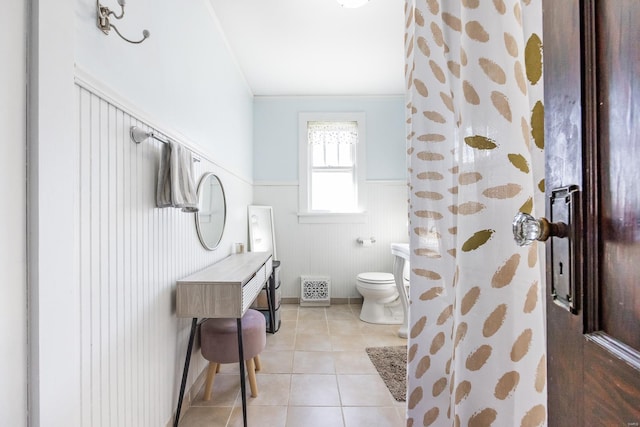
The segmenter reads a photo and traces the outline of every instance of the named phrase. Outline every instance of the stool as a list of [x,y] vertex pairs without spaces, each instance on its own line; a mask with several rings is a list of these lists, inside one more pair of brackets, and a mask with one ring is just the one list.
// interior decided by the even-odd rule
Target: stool
[[[237,318],[211,318],[201,323],[200,332],[201,352],[204,358],[209,361],[204,394],[204,400],[210,400],[215,373],[219,372],[220,364],[239,362],[237,326]],[[255,371],[260,369],[259,353],[266,347],[266,321],[264,315],[254,309],[248,309],[241,320],[242,326],[243,354],[246,362],[252,397],[256,397],[258,393]]]

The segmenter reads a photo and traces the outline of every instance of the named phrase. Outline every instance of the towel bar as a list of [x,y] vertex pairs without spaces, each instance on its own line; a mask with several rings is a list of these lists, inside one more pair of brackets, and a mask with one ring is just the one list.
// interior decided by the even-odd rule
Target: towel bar
[[[152,131],[146,131],[136,126],[131,126],[130,131],[130,136],[133,141],[137,144],[141,143],[145,141],[149,138],[152,138],[164,144],[168,144],[170,141],[166,138],[160,136]],[[194,155],[193,160],[195,162],[199,162],[202,160],[198,157]],[[187,147],[193,154],[197,154],[192,150]]]

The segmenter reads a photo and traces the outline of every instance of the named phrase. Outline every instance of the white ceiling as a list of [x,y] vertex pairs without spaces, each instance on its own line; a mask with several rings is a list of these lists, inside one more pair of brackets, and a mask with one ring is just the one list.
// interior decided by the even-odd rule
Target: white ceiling
[[400,0],[370,0],[365,6],[355,9],[342,8],[335,0],[210,0],[228,43],[236,58],[254,95],[258,96],[303,95],[399,95],[404,93],[404,46],[404,2]]

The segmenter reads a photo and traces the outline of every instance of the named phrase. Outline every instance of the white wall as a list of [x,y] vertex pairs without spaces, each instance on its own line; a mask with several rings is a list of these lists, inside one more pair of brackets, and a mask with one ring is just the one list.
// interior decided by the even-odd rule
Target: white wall
[[4,208],[0,213],[0,359],[0,411],[3,425],[17,426],[27,426],[27,338],[26,319],[27,315],[26,256],[26,51],[26,2],[19,0],[9,0],[3,3],[3,11],[0,15],[0,50],[3,54],[3,65],[0,69],[0,91],[2,98],[0,115],[0,199]]
[[[141,45],[129,45],[114,34],[105,37],[95,26],[95,0],[62,1],[33,0],[33,55],[29,167],[30,287],[30,426],[113,426],[166,425],[175,409],[190,321],[174,317],[174,281],[230,254],[231,242],[246,241],[246,207],[252,200],[252,96],[225,45],[207,0],[195,0],[186,7],[177,2],[136,1],[127,6],[127,14],[118,29],[131,36],[148,27],[153,37]],[[172,209],[156,209],[152,199],[160,144],[151,142],[137,146],[128,139],[128,127],[132,123],[162,131],[204,154],[197,168],[197,176],[209,169],[220,175],[229,200],[229,222],[221,247],[212,253],[202,249],[197,238],[192,216]],[[203,367],[201,357],[195,355],[188,386]]]
[[[165,128],[176,131],[202,147],[217,161],[241,176],[250,178],[252,174],[252,126],[253,97],[220,31],[210,4],[207,0],[193,0],[188,2],[141,0],[127,2],[125,18],[114,22],[122,33],[131,38],[140,38],[143,28],[150,31],[152,37],[138,45],[132,45],[119,38],[113,30],[107,37],[95,25],[95,0],[76,0],[75,32],[75,63],[77,67],[121,94],[134,105],[146,112]],[[103,0],[104,4],[119,12],[119,6],[115,0]]]
[[[149,128],[149,123],[139,119],[141,113],[130,111],[116,99],[98,95],[90,84],[80,80],[77,88],[79,132],[76,139],[79,155],[77,175],[79,184],[77,239],[80,312],[79,316],[80,350],[81,426],[163,426],[175,409],[191,319],[178,319],[175,315],[175,281],[228,255],[233,242],[246,240],[246,206],[251,203],[252,189],[250,183],[205,158],[194,164],[195,174],[198,178],[207,170],[218,174],[226,193],[229,218],[219,249],[209,252],[200,245],[193,215],[173,208],[155,209],[155,188],[162,143],[151,141],[137,145],[130,140],[128,132],[131,125]],[[197,351],[191,363],[189,387],[206,365]]]
[[[390,252],[390,244],[396,242],[408,242],[407,223],[407,185],[400,181],[367,181],[366,186],[366,198],[367,222],[363,224],[298,224],[298,184],[256,184],[254,188],[254,204],[273,206],[277,253],[281,263],[282,296],[286,298],[300,298],[300,275],[318,275],[331,277],[331,298],[361,298],[355,287],[355,278],[358,273],[370,271],[392,272],[393,258]],[[370,247],[364,247],[355,241],[359,238],[369,238],[374,236],[377,242]]]
[[[331,277],[331,298],[360,298],[355,286],[355,275],[367,271],[382,271],[391,272],[393,260],[390,251],[391,242],[408,242],[407,223],[408,205],[405,120],[403,96],[353,96],[349,97],[257,97],[255,101],[254,120],[254,170],[255,184],[254,203],[273,206],[277,251],[281,265],[282,297],[300,297],[300,275],[327,275]],[[364,204],[368,220],[363,224],[298,224],[298,113],[303,112],[341,112],[345,111],[365,112],[366,118],[366,183]],[[376,243],[371,247],[364,248],[356,243],[356,239],[375,237]]]

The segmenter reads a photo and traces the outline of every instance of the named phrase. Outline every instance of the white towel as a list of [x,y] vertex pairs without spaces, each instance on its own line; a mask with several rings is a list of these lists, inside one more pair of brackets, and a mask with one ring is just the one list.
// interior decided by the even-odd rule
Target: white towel
[[193,159],[191,151],[179,144],[171,141],[162,145],[163,146],[158,175],[156,198],[156,203],[159,208],[168,207],[182,208],[183,212],[198,212],[198,198],[194,179],[193,166]]

